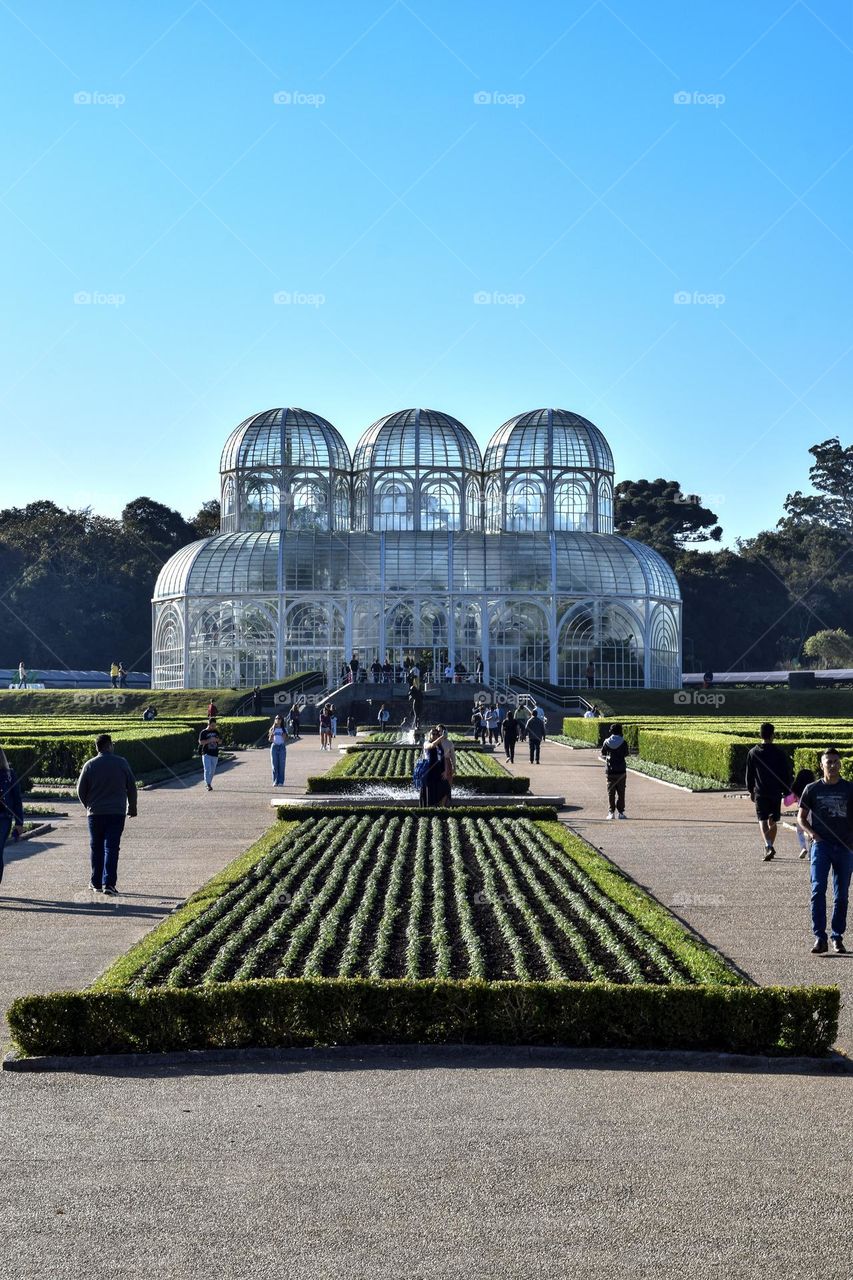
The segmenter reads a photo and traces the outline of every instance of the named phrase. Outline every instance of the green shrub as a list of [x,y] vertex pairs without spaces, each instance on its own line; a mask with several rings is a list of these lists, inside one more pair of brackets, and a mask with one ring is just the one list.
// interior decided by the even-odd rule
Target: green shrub
[[25,1055],[81,1055],[247,1047],[377,1043],[431,1043],[537,1044],[594,1047],[679,1049],[768,1054],[824,1054],[833,1046],[841,997],[837,988],[622,986],[606,983],[530,982],[485,982],[474,980],[261,979],[240,983],[212,984],[203,988],[29,995],[14,1000],[7,1017],[16,1046]]

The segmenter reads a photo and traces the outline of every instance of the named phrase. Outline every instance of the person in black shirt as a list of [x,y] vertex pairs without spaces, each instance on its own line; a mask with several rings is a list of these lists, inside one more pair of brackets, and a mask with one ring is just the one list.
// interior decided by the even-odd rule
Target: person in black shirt
[[209,719],[207,726],[199,733],[199,746],[202,759],[205,785],[208,791],[212,791],[212,781],[218,765],[219,757],[220,737],[215,719]]
[[600,756],[606,763],[606,774],[608,805],[607,819],[612,820],[618,814],[618,818],[624,820],[627,816],[625,812],[625,792],[627,777],[627,765],[628,745],[623,736],[621,724],[615,723],[610,725],[610,734],[603,744]]
[[811,862],[811,914],[815,941],[812,952],[820,955],[828,950],[826,930],[826,892],[830,869],[833,873],[834,902],[831,924],[832,950],[842,955],[847,951],[843,941],[846,925],[850,879],[853,872],[853,783],[841,778],[839,753],[835,747],[828,747],[821,756],[822,778],[807,785],[803,791],[798,812],[798,824],[807,837],[812,837]]
[[791,763],[786,753],[773,743],[775,727],[766,721],[760,727],[761,744],[752,748],[747,756],[746,777],[746,787],[753,802],[764,842],[764,861],[772,860],[775,855],[775,840],[781,813],[782,798],[790,792],[792,777]]

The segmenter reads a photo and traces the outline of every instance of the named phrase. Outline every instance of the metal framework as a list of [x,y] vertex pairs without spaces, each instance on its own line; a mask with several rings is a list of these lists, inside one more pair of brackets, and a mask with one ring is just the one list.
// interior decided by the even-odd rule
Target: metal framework
[[306,669],[321,669],[332,681],[354,653],[366,669],[375,659],[400,664],[408,652],[440,672],[448,662],[472,672],[481,658],[486,681],[522,676],[568,687],[583,686],[588,663],[594,662],[596,687],[681,687],[681,596],[671,567],[648,546],[612,534],[613,460],[606,439],[591,422],[565,410],[539,410],[512,418],[496,432],[482,460],[472,433],[453,417],[428,409],[405,410],[379,419],[362,435],[351,464],[346,444],[329,422],[301,409],[275,409],[247,419],[230,435],[222,455],[222,532],[176,552],[160,573],[153,600],[153,687],[254,686]]

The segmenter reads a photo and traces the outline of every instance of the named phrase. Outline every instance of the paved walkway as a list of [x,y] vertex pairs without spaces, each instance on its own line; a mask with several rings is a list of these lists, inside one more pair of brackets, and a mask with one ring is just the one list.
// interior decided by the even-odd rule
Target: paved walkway
[[[795,1280],[849,1274],[849,1164],[837,1142],[853,1122],[850,1077],[725,1066],[717,1058],[592,1054],[448,1048],[292,1051],[237,1065],[90,1071],[55,1075],[0,1075],[0,1115],[5,1171],[0,1242],[15,1280],[173,1279],[278,1280],[453,1278],[655,1277],[699,1280],[784,1275]],[[144,795],[122,851],[119,903],[90,902],[86,889],[85,822],[76,809],[47,840],[13,848],[0,899],[0,1003],[18,992],[84,984],[214,871],[251,843],[269,822],[266,754],[246,752],[207,793],[199,783],[177,783]],[[763,981],[841,978],[850,965],[807,957],[806,872],[792,856],[763,867],[743,801],[689,796],[632,776],[632,820],[618,825],[600,821],[601,776],[593,756],[547,744],[544,764],[532,771],[541,792],[558,789],[584,808],[568,815],[569,823],[668,902],[693,896],[678,912]],[[330,762],[311,738],[288,752],[289,791]]]

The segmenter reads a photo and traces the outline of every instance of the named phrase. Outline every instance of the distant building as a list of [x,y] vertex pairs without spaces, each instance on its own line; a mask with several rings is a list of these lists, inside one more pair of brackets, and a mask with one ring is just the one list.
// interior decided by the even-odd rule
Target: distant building
[[521,676],[570,688],[586,686],[586,665],[594,662],[596,687],[681,687],[681,608],[679,587],[670,566],[652,548],[613,534],[613,458],[605,437],[591,422],[568,410],[544,409],[518,415],[497,430],[483,456],[467,427],[445,413],[424,409],[403,410],[379,419],[361,436],[352,459],[340,433],[326,420],[302,409],[278,408],[246,418],[227,439],[221,459],[221,534],[184,547],[166,563],[157,580],[153,603],[153,688],[255,686],[299,671],[320,670],[332,684],[353,653],[365,671],[376,658],[400,664],[408,653],[439,671],[460,661],[470,673],[481,655],[486,683]]

